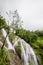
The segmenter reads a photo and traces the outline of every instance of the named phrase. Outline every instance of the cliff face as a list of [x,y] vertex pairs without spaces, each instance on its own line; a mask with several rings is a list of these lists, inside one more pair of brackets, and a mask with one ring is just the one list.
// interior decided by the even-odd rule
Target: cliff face
[[[17,48],[15,48],[16,49],[16,52],[13,51],[12,49],[9,50],[7,49],[9,53],[10,58],[9,58],[9,62],[10,64],[9,65],[24,65],[22,60],[21,60],[20,55],[21,54],[21,49],[20,49],[21,48],[21,45],[20,44],[21,42],[18,42],[19,43],[18,45]],[[10,47],[12,45],[13,46],[15,44],[15,41],[17,41],[19,37],[14,35],[10,35],[10,39],[9,40],[11,42]],[[4,41],[4,38],[3,35],[0,33],[1,34],[0,36],[0,39],[2,42],[0,42],[0,49],[2,46],[3,43],[2,43]],[[7,47],[8,48],[8,45],[7,42],[5,41],[5,47]],[[23,44],[24,45],[24,49],[26,53],[26,49],[27,47],[25,46],[25,43]],[[37,56],[39,56],[38,51],[41,52],[41,50],[40,51],[38,50],[34,51],[37,52],[38,55]],[[41,60],[40,60],[40,57],[37,57],[39,62],[40,61],[41,64]],[[32,46],[34,48],[36,47],[34,46],[35,44]],[[31,49],[29,47],[28,52],[29,52],[29,49]],[[32,63],[28,64],[31,65]],[[7,38],[7,41],[8,41],[8,38]],[[42,59],[43,59],[43,56],[42,56]],[[12,39],[12,42],[11,39]],[[5,34],[3,33],[3,34]],[[30,45],[28,44],[28,45]],[[16,53],[16,52],[18,52]],[[40,65],[42,65],[40,64]],[[5,48],[6,49],[6,48]],[[43,51],[42,51],[43,52]],[[6,58],[7,59],[7,58]],[[27,60],[27,59],[26,60]],[[2,60],[3,61],[3,60]],[[7,65],[8,65],[8,64]]]
[[[8,62],[7,61],[5,61],[6,62],[6,65],[8,65],[7,63],[9,62],[9,65],[23,65],[23,63],[22,60],[20,59],[16,52],[14,52],[13,50],[9,50],[5,48],[6,47],[8,48],[8,45],[7,42],[5,41],[5,47],[4,47],[7,52],[9,56],[9,58],[8,58]],[[1,48],[3,44],[3,42],[5,40],[1,32],[0,32],[0,54],[2,54],[1,52]],[[2,63],[1,63],[3,65],[5,64],[4,62],[3,59],[5,59],[6,60],[7,58],[4,58],[2,57],[2,58],[0,57],[1,60],[2,60]],[[4,55],[6,56],[6,53],[2,55]],[[1,62],[1,61],[0,62]],[[3,64],[2,63],[3,63]]]
[[23,62],[22,61],[18,56],[13,50],[9,50],[10,58],[10,64],[13,65],[23,65]]
[[[0,61],[1,62],[2,59],[2,63],[0,64],[5,65],[3,64],[8,65],[7,63],[10,63],[8,64],[10,65],[23,65],[23,62],[22,61],[17,54],[17,53],[12,50],[8,50],[5,48],[3,48],[7,51],[5,52],[6,51],[1,52],[2,50],[1,51],[2,43],[1,41],[0,44],[0,55],[4,52],[6,53],[2,55],[8,56],[5,54],[9,53],[7,54],[9,55],[8,62],[6,61],[7,59],[7,57],[2,58],[4,57],[0,57],[1,60]],[[6,64],[5,64],[3,59],[5,59]]]

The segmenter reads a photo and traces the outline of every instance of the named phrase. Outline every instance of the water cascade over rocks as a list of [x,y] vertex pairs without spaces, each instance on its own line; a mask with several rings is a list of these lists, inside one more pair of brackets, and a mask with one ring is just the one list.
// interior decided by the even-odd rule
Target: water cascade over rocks
[[5,39],[6,37],[6,41],[8,45],[8,49],[10,49],[14,50],[14,47],[13,47],[11,42],[10,41],[6,31],[3,29],[2,28],[2,33],[4,37]]
[[[14,43],[12,46],[12,43],[10,41],[8,36],[7,35],[6,41],[8,45],[8,49],[11,49],[15,51],[13,52],[17,51],[15,49],[18,45],[18,41],[20,41],[21,47],[21,58],[24,64],[25,65],[38,65],[37,59],[35,54],[34,51],[30,45],[26,43],[23,39],[19,38],[19,39],[16,38],[13,43]],[[5,38],[7,34],[7,32],[3,29],[2,28],[2,33],[4,37]]]

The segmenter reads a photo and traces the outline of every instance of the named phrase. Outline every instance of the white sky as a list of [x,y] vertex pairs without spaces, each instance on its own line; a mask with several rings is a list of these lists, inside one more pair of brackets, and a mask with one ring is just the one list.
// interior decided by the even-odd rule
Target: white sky
[[43,30],[43,0],[0,0],[0,8],[3,8],[4,11],[12,10],[15,11],[17,9],[21,18],[22,18],[23,22],[23,27],[30,30],[35,30],[40,29],[38,30]]

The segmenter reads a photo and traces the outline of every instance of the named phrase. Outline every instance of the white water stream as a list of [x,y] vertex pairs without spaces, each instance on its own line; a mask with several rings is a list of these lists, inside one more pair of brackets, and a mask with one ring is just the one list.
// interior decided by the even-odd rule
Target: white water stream
[[38,65],[37,59],[35,54],[34,51],[30,45],[26,43],[23,39],[20,38],[14,42],[14,45],[12,45],[12,43],[10,41],[8,36],[7,35],[7,39],[6,36],[7,34],[7,32],[3,29],[2,28],[2,33],[4,37],[5,39],[6,38],[6,40],[6,41],[8,45],[8,49],[16,50],[15,49],[15,48],[18,44],[18,41],[20,41],[21,47],[21,59],[23,60],[24,64],[25,65],[30,65],[31,62],[31,65]]
[[[12,46],[12,43],[10,42],[9,37],[7,36],[7,32],[4,29],[2,29],[2,33],[5,39],[6,38],[6,41],[8,45],[8,49],[11,49],[14,50],[14,47]],[[7,36],[7,37],[6,36]]]

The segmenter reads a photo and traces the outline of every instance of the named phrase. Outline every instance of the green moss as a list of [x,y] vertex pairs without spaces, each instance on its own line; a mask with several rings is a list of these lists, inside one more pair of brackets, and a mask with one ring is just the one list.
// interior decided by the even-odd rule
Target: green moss
[[0,65],[10,65],[9,57],[8,53],[9,52],[4,49],[3,49],[1,50],[0,51]]
[[15,48],[17,53],[20,58],[21,58],[21,45],[19,40],[18,44],[19,45]]
[[12,33],[12,34],[9,35],[10,40],[11,42],[15,39],[16,35]]

